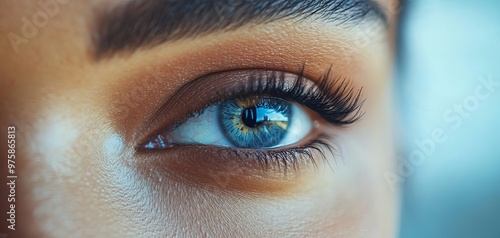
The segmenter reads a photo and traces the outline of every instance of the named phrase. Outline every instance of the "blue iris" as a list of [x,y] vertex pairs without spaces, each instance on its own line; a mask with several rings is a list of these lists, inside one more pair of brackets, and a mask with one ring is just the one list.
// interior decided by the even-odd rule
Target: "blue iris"
[[223,131],[229,140],[236,146],[242,148],[267,148],[276,146],[282,141],[286,134],[290,122],[292,103],[276,98],[249,98],[245,99],[232,100],[221,103],[219,110],[219,120]]

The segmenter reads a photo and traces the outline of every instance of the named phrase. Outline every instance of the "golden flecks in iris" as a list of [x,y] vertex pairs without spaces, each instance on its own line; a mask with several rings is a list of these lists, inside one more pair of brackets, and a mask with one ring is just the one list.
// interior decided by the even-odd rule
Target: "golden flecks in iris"
[[252,107],[258,104],[258,103],[260,99],[259,97],[249,97],[251,98],[238,99],[236,100],[236,104],[242,108],[247,108]]

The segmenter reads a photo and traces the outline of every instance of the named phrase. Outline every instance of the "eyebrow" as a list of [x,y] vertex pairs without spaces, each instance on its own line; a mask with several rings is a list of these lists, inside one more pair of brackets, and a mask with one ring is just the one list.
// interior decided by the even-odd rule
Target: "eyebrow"
[[385,23],[387,18],[381,8],[371,0],[132,0],[109,11],[99,13],[96,19],[96,24],[92,30],[93,38],[94,55],[97,60],[111,57],[120,53],[130,53],[140,49],[149,48],[173,41],[202,36],[219,31],[231,31],[248,24],[259,25],[282,19],[299,21],[312,18],[328,22],[339,22],[340,24],[355,23],[372,16],[381,20]]

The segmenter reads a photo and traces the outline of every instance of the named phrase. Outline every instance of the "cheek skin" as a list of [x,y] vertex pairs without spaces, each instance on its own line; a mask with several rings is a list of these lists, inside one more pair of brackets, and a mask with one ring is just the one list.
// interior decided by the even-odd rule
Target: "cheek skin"
[[[16,121],[20,132],[19,139],[22,156],[18,159],[22,162],[20,169],[20,188],[27,188],[18,196],[22,199],[19,206],[22,213],[20,221],[26,224],[37,224],[31,227],[32,231],[23,228],[24,232],[31,232],[24,237],[76,237],[80,235],[91,236],[94,232],[104,234],[108,232],[124,232],[114,226],[106,227],[97,225],[99,221],[120,222],[115,218],[123,216],[106,211],[106,207],[112,207],[114,199],[109,199],[119,194],[120,190],[111,191],[112,184],[108,183],[120,180],[107,180],[111,175],[110,171],[120,174],[123,170],[122,166],[108,162],[104,159],[118,159],[100,155],[103,137],[111,133],[99,123],[88,125],[89,121],[99,122],[94,118],[84,117],[79,110],[85,108],[81,102],[75,99],[84,95],[75,93],[75,98],[54,96],[51,100],[47,100],[44,106],[36,106],[37,110],[29,111],[34,117],[30,121]],[[114,213],[123,210],[115,204]],[[81,227],[92,226],[94,231],[86,230]],[[68,106],[81,105],[78,109]]]

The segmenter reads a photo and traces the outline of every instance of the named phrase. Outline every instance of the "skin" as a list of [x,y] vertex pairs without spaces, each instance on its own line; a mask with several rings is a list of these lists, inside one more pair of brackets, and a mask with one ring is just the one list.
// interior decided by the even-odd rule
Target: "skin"
[[[279,21],[260,26],[244,27],[235,31],[211,34],[197,39],[183,40],[97,62],[92,57],[89,24],[93,19],[93,9],[112,5],[119,1],[73,1],[65,5],[26,43],[18,46],[17,53],[7,37],[0,37],[0,98],[0,119],[2,135],[7,135],[7,126],[16,125],[16,172],[18,176],[16,191],[16,231],[9,231],[12,237],[302,237],[395,237],[397,224],[397,194],[387,183],[383,173],[394,170],[393,116],[391,100],[393,47],[393,32],[395,25],[395,11],[390,11],[388,28],[373,31],[374,25],[366,24],[354,29],[309,21],[298,23]],[[355,88],[364,88],[363,119],[345,128],[322,124],[324,131],[333,136],[337,155],[325,162],[318,158],[316,167],[306,162],[296,171],[285,177],[277,171],[255,171],[231,158],[218,159],[207,157],[207,153],[184,151],[181,159],[169,160],[166,152],[139,154],[134,150],[153,130],[165,126],[158,122],[145,131],[139,129],[154,112],[185,83],[209,73],[241,69],[272,69],[295,73],[306,62],[305,77],[315,80],[331,67],[336,75],[349,78]],[[0,2],[0,35],[5,36],[10,32],[20,33],[22,16],[31,16],[41,9],[32,0]],[[169,113],[162,122],[182,119],[175,113]],[[394,9],[395,3],[388,1],[378,1],[387,9]],[[363,43],[352,43],[366,38],[366,34],[373,34]],[[7,176],[6,169],[2,169],[2,177]]]

